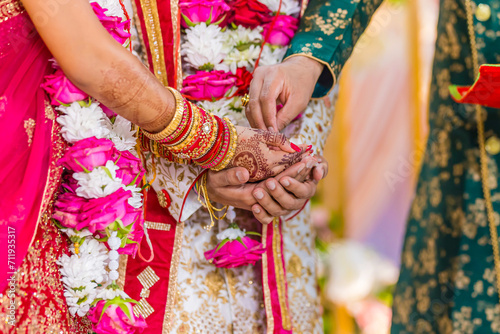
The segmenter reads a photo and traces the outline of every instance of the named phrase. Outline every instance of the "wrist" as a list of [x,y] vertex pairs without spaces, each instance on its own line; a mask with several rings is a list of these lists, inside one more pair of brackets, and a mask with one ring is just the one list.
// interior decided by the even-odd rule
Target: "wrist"
[[169,125],[173,121],[176,108],[176,100],[173,93],[169,90],[167,90],[168,98],[166,99],[166,103],[165,107],[156,117],[151,120],[142,122],[138,125],[145,130],[151,133],[159,133]]
[[323,64],[312,58],[303,55],[298,54],[289,57],[282,63],[291,64],[297,64],[301,66],[305,70],[309,73],[311,73],[313,77],[315,82],[318,80],[324,68],[324,64]]

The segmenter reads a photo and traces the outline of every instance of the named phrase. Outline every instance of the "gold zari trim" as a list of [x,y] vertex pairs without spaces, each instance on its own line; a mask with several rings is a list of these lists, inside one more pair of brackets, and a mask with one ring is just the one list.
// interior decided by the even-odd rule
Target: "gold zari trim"
[[134,305],[133,310],[134,314],[137,316],[141,315],[145,318],[149,317],[154,311],[153,307],[145,300],[147,299],[142,298],[138,303]]
[[181,252],[182,246],[182,239],[184,226],[184,222],[179,222],[176,228],[175,235],[172,258],[170,267],[171,269],[168,286],[167,300],[164,317],[163,324],[162,334],[167,334],[171,333],[172,325],[172,319],[173,309],[177,296],[177,278]]
[[167,72],[166,69],[162,36],[156,0],[142,0],[140,1],[147,33],[152,60],[153,68],[155,76],[161,81],[164,86],[168,86]]
[[[268,279],[268,274],[269,270],[268,265],[268,258],[266,253],[262,254],[263,278],[264,302],[266,311],[267,325],[267,331],[271,333],[274,331],[274,319],[272,311],[272,305],[271,301],[269,284]],[[267,245],[267,230],[270,226],[266,224],[267,225],[263,225],[262,234],[262,239],[261,241],[264,246]]]
[[170,231],[171,229],[171,224],[162,223],[156,222],[145,221],[145,226],[149,231],[149,229],[163,231]]
[[273,252],[274,256],[275,272],[277,283],[278,294],[281,314],[282,320],[282,325],[285,330],[291,330],[291,321],[285,298],[286,294],[285,276],[283,267],[281,247],[281,237],[279,227],[280,222],[280,218],[275,218],[273,222],[274,229],[273,236]]

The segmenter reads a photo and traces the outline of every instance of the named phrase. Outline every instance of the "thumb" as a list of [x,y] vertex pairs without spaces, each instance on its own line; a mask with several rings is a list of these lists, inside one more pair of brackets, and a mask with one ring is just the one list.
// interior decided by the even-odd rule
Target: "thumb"
[[302,105],[299,101],[295,101],[295,99],[289,99],[284,105],[282,109],[277,113],[276,118],[276,123],[278,127],[279,131],[280,131],[293,121],[293,120],[305,110],[301,105]]
[[214,183],[221,187],[230,186],[236,186],[244,184],[248,182],[249,178],[249,173],[246,168],[240,167],[234,167],[229,169],[218,172],[214,174]]

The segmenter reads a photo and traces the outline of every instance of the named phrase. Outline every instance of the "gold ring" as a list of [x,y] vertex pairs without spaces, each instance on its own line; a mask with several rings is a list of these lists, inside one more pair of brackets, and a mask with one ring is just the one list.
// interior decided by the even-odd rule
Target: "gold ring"
[[249,101],[249,94],[245,94],[241,99],[241,100],[243,107],[246,107],[248,105]]

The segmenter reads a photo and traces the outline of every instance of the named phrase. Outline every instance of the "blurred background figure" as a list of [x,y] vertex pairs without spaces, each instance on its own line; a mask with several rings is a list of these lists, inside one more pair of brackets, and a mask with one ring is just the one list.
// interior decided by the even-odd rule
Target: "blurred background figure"
[[427,124],[428,94],[439,4],[437,0],[394,0],[385,2],[377,11],[343,71],[340,80],[332,133],[324,152],[330,164],[330,172],[315,200],[313,219],[318,231],[317,247],[320,260],[320,283],[323,294],[325,333],[346,334],[357,333],[384,334],[389,332],[391,315],[392,289],[398,278],[401,251],[408,212],[414,195],[417,177],[425,147],[428,130]]

